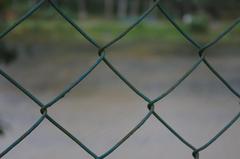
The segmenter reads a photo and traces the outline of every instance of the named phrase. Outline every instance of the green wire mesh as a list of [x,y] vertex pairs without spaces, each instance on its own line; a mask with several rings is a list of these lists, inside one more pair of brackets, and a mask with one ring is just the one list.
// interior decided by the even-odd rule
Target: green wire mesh
[[[96,159],[104,159],[112,153],[130,137],[148,120],[150,116],[153,116],[160,122],[174,135],[184,144],[192,150],[192,155],[195,159],[199,159],[199,153],[210,146],[214,142],[237,121],[240,117],[240,112],[223,128],[213,137],[206,143],[200,147],[195,147],[184,138],[177,132],[163,119],[154,111],[155,103],[161,100],[169,94],[184,81],[187,77],[191,75],[194,70],[203,62],[209,70],[229,89],[231,93],[239,99],[240,95],[214,68],[208,61],[205,56],[206,56],[205,50],[213,46],[227,34],[233,30],[240,22],[240,17],[231,25],[224,31],[212,41],[202,46],[196,42],[193,38],[183,31],[179,26],[169,15],[160,3],[160,0],[155,0],[151,7],[147,10],[131,25],[127,29],[114,39],[108,43],[103,46],[101,46],[91,37],[85,32],[70,18],[69,18],[53,0],[40,0],[24,15],[19,19],[15,23],[0,34],[0,39],[4,38],[4,37],[40,8],[44,3],[48,3],[72,26],[87,40],[95,47],[98,49],[98,58],[96,62],[82,75],[78,79],[74,81],[64,90],[61,93],[46,104],[43,103],[35,96],[29,91],[23,87],[3,70],[0,67],[0,74],[32,100],[40,107],[40,111],[41,115],[34,125],[33,125],[21,136],[14,142],[4,150],[0,154],[0,159],[4,156],[14,148],[38,127],[43,121],[43,120],[47,120],[54,125],[70,138],[91,156]],[[69,92],[89,75],[100,63],[105,63],[112,71],[114,73],[133,91],[139,96],[146,101],[148,110],[149,110],[145,117],[125,136],[107,151],[99,156],[95,153],[83,143],[68,131],[64,128],[48,114],[47,110],[55,104],[60,100]],[[105,56],[106,52],[105,50],[120,40],[140,23],[155,9],[156,8],[162,13],[181,35],[195,47],[198,49],[199,58],[193,65],[186,73],[161,95],[154,99],[151,99],[145,95],[141,92],[118,71]]]

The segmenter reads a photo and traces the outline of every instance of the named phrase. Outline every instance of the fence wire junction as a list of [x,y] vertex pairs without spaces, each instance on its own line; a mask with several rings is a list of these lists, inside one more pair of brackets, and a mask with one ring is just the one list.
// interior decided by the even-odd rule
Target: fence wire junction
[[[194,159],[199,159],[200,152],[206,149],[234,124],[240,117],[240,112],[223,128],[206,143],[200,147],[196,147],[189,143],[188,140],[183,137],[172,127],[154,110],[155,104],[161,100],[169,94],[185,80],[203,62],[206,66],[230,91],[234,95],[239,99],[240,97],[239,92],[234,89],[215,69],[208,61],[206,57],[206,50],[214,45],[235,28],[240,22],[240,18],[233,22],[229,27],[213,40],[205,45],[201,45],[179,27],[179,26],[170,16],[162,6],[159,0],[155,0],[151,7],[142,14],[137,20],[118,36],[108,43],[103,46],[101,46],[83,30],[69,17],[63,11],[53,0],[40,0],[26,13],[13,24],[0,34],[0,39],[4,38],[9,33],[39,9],[44,3],[48,3],[73,27],[88,41],[95,47],[98,49],[98,58],[94,64],[82,75],[68,86],[61,93],[46,104],[42,103],[39,99],[26,89],[17,81],[0,68],[0,74],[32,100],[40,107],[41,116],[25,133],[4,150],[0,154],[0,158],[4,157],[9,152],[14,148],[29,135],[46,119],[54,125],[84,150],[92,157],[95,159],[104,159],[112,153],[130,137],[148,120],[150,116],[153,116],[184,144],[192,150],[192,155]],[[107,151],[100,155],[95,153],[71,133],[63,127],[48,114],[48,109],[54,105],[89,75],[100,63],[105,63],[107,67],[121,79],[130,89],[147,102],[148,113],[145,116],[131,131]],[[105,50],[120,40],[146,18],[156,7],[182,36],[194,46],[198,49],[199,58],[186,73],[162,94],[155,99],[151,99],[138,90],[135,86],[116,69],[106,56],[106,52]]]

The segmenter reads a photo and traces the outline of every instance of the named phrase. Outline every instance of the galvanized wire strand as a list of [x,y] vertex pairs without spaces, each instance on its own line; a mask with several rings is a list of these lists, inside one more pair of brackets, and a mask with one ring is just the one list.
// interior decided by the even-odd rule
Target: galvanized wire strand
[[106,57],[105,57],[103,61],[104,61],[107,66],[123,81],[127,86],[131,89],[139,96],[147,102],[150,103],[153,101],[145,95],[139,90],[130,82],[114,67]]
[[57,96],[51,101],[47,104],[45,106],[46,109],[50,107],[60,100],[61,99],[75,87],[89,75],[97,66],[101,63],[105,56],[105,54],[102,54],[94,64],[82,75],[76,80],[74,81],[67,87]]
[[154,111],[153,114],[156,118],[158,120],[173,134],[174,135],[183,143],[187,146],[194,151],[197,149],[184,138],[175,130],[163,119]]
[[168,95],[172,92],[174,91],[174,89],[178,87],[191,73],[198,68],[198,67],[202,62],[204,57],[201,57],[183,76],[178,80],[168,89],[158,97],[152,101],[150,102],[154,104],[155,103],[159,101]]
[[36,121],[37,122],[32,125],[34,126],[32,126],[21,136],[14,142],[2,152],[0,154],[0,158],[1,158],[14,148],[21,142],[36,129],[42,122],[45,118],[47,114],[47,112],[44,112],[40,118]]
[[240,22],[240,18],[238,19],[234,22],[227,28],[214,39],[202,47],[201,46],[201,50],[205,50],[210,47],[214,45],[218,42],[233,30],[233,29],[237,27],[237,26]]
[[[164,8],[158,2],[157,7],[160,11],[168,20],[176,29],[181,35],[194,46],[198,49],[201,50],[202,50],[203,46],[200,45],[200,44],[184,31],[181,28],[170,16]],[[206,59],[203,60],[206,65],[210,70],[219,80],[223,82],[223,83],[233,94],[239,98],[240,98],[240,94],[234,89],[233,89],[227,81],[212,67]],[[222,38],[236,27],[240,22],[240,18],[238,18],[233,24],[228,27],[230,28],[228,28],[215,39],[211,42],[204,47],[206,47],[204,50],[213,45],[217,42]]]
[[56,5],[58,4],[55,4],[52,0],[48,0],[48,1],[53,8],[69,23],[70,24],[82,35],[83,35],[85,39],[87,39],[90,43],[94,45],[95,47],[100,48],[100,47],[94,39],[89,36],[91,35],[89,35],[84,31],[70,18]]
[[[97,42],[86,33],[63,12],[52,0],[49,0],[50,3],[54,8],[62,17],[79,31],[81,35],[82,35],[90,42],[99,49],[99,54],[101,57],[101,53],[104,53],[104,50],[109,47],[122,38],[133,29],[141,22],[145,19],[144,18],[148,16],[156,6],[159,1],[159,0],[154,3],[147,11],[145,11],[141,17],[137,19],[138,20],[129,27],[122,33],[117,37],[105,45],[106,46],[100,47],[100,46]],[[105,56],[103,60],[108,67],[131,89],[137,94],[145,100],[145,101],[150,102],[151,102],[151,99],[150,99],[145,95],[142,93],[132,84],[113,66]]]
[[[179,32],[192,44],[200,50],[199,53],[200,57],[205,50],[214,45],[232,31],[240,22],[240,18],[239,18],[234,22],[226,29],[221,33],[213,40],[211,41],[207,44],[203,46],[201,46],[187,34],[181,29],[178,25],[168,14],[163,8],[160,4],[157,4],[158,9],[163,13],[163,14]],[[195,150],[194,149],[193,155],[195,158],[199,158],[199,152],[205,149],[209,146],[215,141],[240,118],[240,111],[226,126],[211,139],[205,144],[199,148]],[[233,94],[239,98],[240,96],[240,94],[234,89],[231,86],[208,62],[205,57],[204,57],[203,61],[209,69]],[[185,144],[191,148],[191,145],[184,139],[166,123],[165,122],[165,121],[160,118],[157,113],[154,112],[154,116],[160,121],[177,137]],[[160,95],[160,97],[156,99],[162,99]],[[164,97],[167,95],[163,96]]]
[[133,129],[124,137],[111,148],[109,150],[99,157],[101,159],[105,158],[106,157],[112,153],[114,151],[121,145],[130,137],[140,128],[141,128],[143,124],[147,121],[152,114],[154,110],[154,106],[152,106],[150,110],[147,114]]
[[0,39],[2,39],[4,37],[10,32],[14,29],[20,24],[24,21],[29,17],[40,8],[45,1],[46,0],[41,0],[33,6],[30,10],[21,17],[13,24],[4,31],[1,33],[0,34]]
[[229,90],[234,94],[232,95],[235,95],[239,100],[240,96],[240,93],[237,92],[224,78],[212,67],[208,61],[204,59],[203,61],[207,66],[214,75],[215,73],[215,75],[228,89]]
[[[203,62],[214,75],[239,99],[240,95],[215,69],[206,59],[206,50],[214,45],[233,30],[240,22],[240,18],[237,20],[214,39],[208,43],[202,46],[182,29],[169,15],[160,3],[160,0],[155,0],[151,7],[144,12],[140,17],[125,30],[112,40],[101,47],[94,38],[91,37],[69,17],[64,12],[54,1],[50,0],[41,0],[34,4],[30,10],[4,31],[0,35],[0,39],[4,38],[9,33],[39,9],[45,1],[47,1],[54,10],[60,15],[88,41],[95,47],[97,48],[99,57],[92,66],[90,66],[88,70],[80,76],[55,97],[46,104],[43,103],[28,90],[23,87],[20,83],[6,73],[4,70],[0,69],[0,74],[7,80],[37,104],[40,108],[41,117],[21,136],[3,151],[0,154],[0,159],[4,156],[20,143],[36,129],[42,122],[45,118],[57,128],[71,139],[91,156],[96,159],[103,159],[110,155],[140,128],[149,118],[152,115],[160,122],[175,136],[184,144],[194,152],[192,154],[195,159],[199,159],[199,152],[209,147],[214,142],[236,122],[240,117],[240,112],[229,122],[212,138],[205,144],[201,147],[197,148],[191,144],[162,118],[158,113],[154,111],[154,104],[160,101],[176,89],[187,77],[191,75],[193,71],[197,69],[202,62]],[[48,108],[49,108],[55,104],[74,88],[82,82],[101,62],[104,62],[109,69],[115,74],[133,91],[142,99],[147,102],[148,112],[141,121],[113,146],[103,154],[99,156],[91,150],[83,143],[62,126],[47,113]],[[109,48],[114,44],[119,41],[142,22],[156,7],[168,20],[185,39],[198,49],[199,59],[171,86],[162,94],[153,100],[145,95],[137,88],[119,71],[112,64],[105,55],[106,53],[105,49]]]
[[36,97],[29,91],[23,87],[20,83],[15,80],[1,69],[0,70],[0,74],[12,84],[16,87],[27,96],[39,106],[42,107],[44,107],[44,104]]
[[107,48],[109,47],[121,39],[126,35],[138,25],[152,12],[160,1],[161,0],[156,0],[158,1],[154,2],[154,4],[146,11],[131,25],[124,31],[118,36],[116,38],[109,42],[104,46],[99,50],[102,51]]
[[222,129],[212,138],[204,145],[197,149],[196,152],[199,152],[205,149],[209,146],[215,141],[226,131],[240,118],[240,111],[226,126]]
[[[167,19],[177,30],[181,35],[182,35],[191,43],[196,47],[199,49],[201,49],[200,43],[199,45],[193,38],[180,28],[180,27],[167,12],[161,5],[159,2],[157,5],[157,7],[160,11]],[[157,0],[153,0],[155,1]]]
[[[16,81],[7,74],[2,70],[0,68],[0,74],[4,77],[20,90],[37,104],[41,107],[41,111],[44,112],[46,111],[48,107],[52,106],[54,104],[62,98],[70,91],[76,86],[91,73],[102,60],[105,55],[103,53],[102,56],[97,60],[95,64],[90,67],[88,71],[83,74],[80,78],[75,81],[61,93],[53,100],[46,105],[45,105],[38,99],[27,90],[23,87]],[[18,139],[7,149],[2,153],[0,153],[4,155],[7,153],[14,147],[18,144],[26,137],[42,122],[41,117],[23,136]],[[53,120],[50,116],[47,115],[47,119],[54,124],[58,123],[57,122]],[[64,130],[63,133],[67,132],[64,128]],[[44,117],[46,116],[45,114]],[[58,125],[57,127],[59,128]],[[62,130],[63,130],[63,129],[59,129]],[[1,158],[1,155],[0,156]]]
[[68,131],[64,128],[57,122],[49,116],[47,114],[46,118],[61,131],[76,143],[84,150],[90,155],[94,158],[95,158],[95,159],[99,157],[84,144],[80,141],[73,135]]

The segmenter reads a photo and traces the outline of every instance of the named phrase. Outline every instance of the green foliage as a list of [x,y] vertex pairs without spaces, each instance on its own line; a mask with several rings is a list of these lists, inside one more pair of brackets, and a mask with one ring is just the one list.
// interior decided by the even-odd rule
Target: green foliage
[[11,2],[10,4],[10,1],[0,1],[0,10],[2,11],[6,9],[6,8],[10,6]]
[[209,19],[207,15],[203,13],[199,14],[197,14],[192,16],[192,20],[188,25],[188,26],[191,32],[192,31],[198,33],[206,33],[209,29]]
[[[23,23],[17,29],[6,37],[6,40],[11,43],[19,43],[19,40],[23,44],[41,43],[64,43],[68,44],[83,43],[87,41],[76,31],[66,23],[64,21],[55,19],[49,20],[40,19],[36,20],[31,20],[29,19]],[[145,21],[138,26],[129,33],[123,41],[127,42],[131,41],[135,41],[143,39],[147,39],[149,40],[154,39],[175,42],[181,42],[182,38],[166,21],[162,20],[153,22],[149,21]],[[76,21],[78,25],[82,27],[88,33],[98,41],[101,43],[105,43],[117,36],[131,24],[131,22],[127,21],[112,20],[98,19],[92,19],[90,20],[80,21]],[[177,21],[180,26],[185,30],[192,31],[193,34],[203,41],[207,41],[217,36],[224,29],[229,25],[229,22],[223,21],[213,28],[211,26],[208,22],[202,24],[203,22],[197,25],[196,24],[184,24],[180,22],[182,21]],[[234,39],[239,41],[240,29],[236,28],[231,36],[231,40],[234,41]],[[225,38],[221,41],[224,42],[229,39]],[[206,32],[206,31],[210,31],[206,34],[198,34]],[[199,25],[207,25],[205,27]]]

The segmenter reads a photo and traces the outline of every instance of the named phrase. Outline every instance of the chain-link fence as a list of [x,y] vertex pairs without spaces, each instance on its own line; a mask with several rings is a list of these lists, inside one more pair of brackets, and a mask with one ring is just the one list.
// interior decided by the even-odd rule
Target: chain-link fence
[[[150,116],[153,116],[162,124],[184,144],[192,150],[192,155],[195,159],[199,159],[199,153],[210,146],[214,142],[237,121],[240,117],[240,112],[238,112],[234,118],[222,129],[215,135],[206,143],[200,147],[196,147],[190,143],[177,132],[162,118],[158,115],[154,109],[156,103],[163,99],[169,94],[184,81],[187,77],[191,75],[194,70],[203,62],[209,70],[230,90],[230,92],[238,98],[240,98],[240,94],[222,77],[208,61],[206,57],[206,50],[216,44],[220,40],[227,34],[233,30],[240,22],[239,18],[223,32],[212,41],[203,46],[199,44],[180,28],[178,24],[173,20],[162,6],[159,0],[155,0],[151,7],[140,16],[136,21],[117,37],[105,45],[101,46],[91,37],[83,30],[70,18],[63,12],[53,0],[40,0],[23,16],[19,19],[15,23],[0,34],[0,39],[4,38],[6,35],[14,29],[35,12],[45,3],[49,3],[57,12],[87,40],[95,47],[98,49],[98,58],[94,64],[81,76],[77,80],[73,81],[70,85],[57,96],[46,104],[42,103],[39,99],[26,89],[13,78],[7,74],[4,70],[0,69],[0,74],[20,90],[40,107],[40,111],[41,115],[34,125],[33,125],[20,137],[3,151],[0,154],[0,159],[4,156],[14,148],[38,127],[44,120],[48,120],[70,138],[83,149],[91,156],[96,159],[104,159],[112,153],[130,137],[148,120]],[[125,136],[106,152],[99,156],[90,149],[56,121],[48,114],[47,110],[54,105],[60,100],[69,92],[89,75],[100,63],[105,63],[107,67],[113,71],[127,86],[139,96],[146,101],[148,110],[149,110],[144,118]],[[186,40],[190,42],[192,45],[198,49],[199,58],[198,59],[189,70],[168,89],[162,94],[155,99],[151,99],[145,95],[141,92],[118,71],[112,64],[105,55],[106,51],[105,50],[120,40],[140,23],[150,14],[151,14],[154,9],[158,9],[168,20],[177,30],[180,34],[184,36]]]

